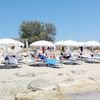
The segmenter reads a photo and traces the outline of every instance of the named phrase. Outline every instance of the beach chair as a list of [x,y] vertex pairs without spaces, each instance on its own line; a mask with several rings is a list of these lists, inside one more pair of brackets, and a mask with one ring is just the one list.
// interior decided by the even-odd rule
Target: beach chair
[[35,65],[35,62],[33,58],[29,58],[28,61],[28,65],[31,66]]
[[100,63],[100,61],[98,59],[94,58],[89,58],[84,61],[87,63]]
[[14,57],[10,57],[12,58],[9,58],[8,62],[4,65],[8,68],[13,68],[22,67],[22,64],[20,63],[18,63],[17,59]]
[[28,65],[32,66],[36,66],[43,65],[43,63],[41,59],[37,59],[30,57],[29,57],[27,61],[28,61]]
[[57,68],[58,67],[62,67],[60,62],[55,59],[51,58],[47,58],[46,61],[48,66],[50,67]]
[[69,65],[80,65],[81,63],[81,62],[77,60],[73,60],[67,59],[69,60],[64,60],[60,61],[64,64]]
[[5,64],[0,61],[0,69],[4,68],[5,66]]
[[63,65],[64,64],[71,65],[78,65],[82,63],[80,62],[79,61],[76,56],[75,57],[73,53],[72,57],[71,55],[69,59],[62,60]]
[[99,60],[100,62],[100,54],[96,54],[92,57],[95,59]]

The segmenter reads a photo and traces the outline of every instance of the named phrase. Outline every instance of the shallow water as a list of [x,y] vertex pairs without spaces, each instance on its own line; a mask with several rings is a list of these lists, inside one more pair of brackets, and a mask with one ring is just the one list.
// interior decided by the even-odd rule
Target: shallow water
[[70,95],[72,99],[73,100],[100,100],[100,92],[96,91],[91,91],[93,92],[83,93],[72,94]]

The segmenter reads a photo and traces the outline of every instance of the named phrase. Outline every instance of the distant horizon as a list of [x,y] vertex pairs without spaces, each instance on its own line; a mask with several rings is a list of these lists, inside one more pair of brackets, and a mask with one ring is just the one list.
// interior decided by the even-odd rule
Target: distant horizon
[[40,21],[53,23],[57,29],[56,41],[66,40],[83,41],[89,41],[93,40],[96,41],[100,41],[100,1],[98,0],[59,0],[27,0],[29,1],[25,0],[16,0],[17,1],[9,0],[2,0],[0,3],[0,38],[18,38],[19,36],[19,27],[23,21],[29,20],[29,21],[31,20],[36,21],[34,20]]

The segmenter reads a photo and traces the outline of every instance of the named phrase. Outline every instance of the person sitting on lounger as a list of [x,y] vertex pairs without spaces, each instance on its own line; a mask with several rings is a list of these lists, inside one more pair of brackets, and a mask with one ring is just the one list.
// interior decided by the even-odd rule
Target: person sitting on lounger
[[72,53],[71,52],[69,59],[70,60],[75,60],[75,55]]
[[64,59],[64,57],[63,53],[61,53],[59,59],[62,60]]

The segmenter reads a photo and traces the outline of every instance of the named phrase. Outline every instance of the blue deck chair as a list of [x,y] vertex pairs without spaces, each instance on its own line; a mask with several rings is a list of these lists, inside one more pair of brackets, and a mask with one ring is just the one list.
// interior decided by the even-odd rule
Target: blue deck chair
[[46,60],[48,66],[51,67],[59,67],[57,66],[61,63],[56,60],[57,59],[48,58]]

